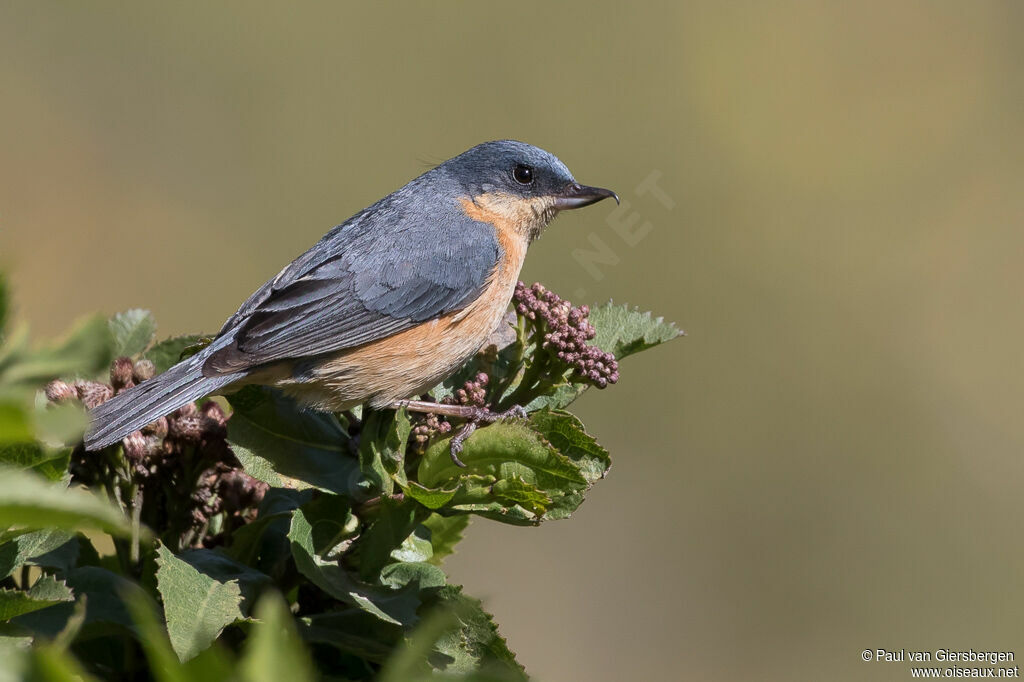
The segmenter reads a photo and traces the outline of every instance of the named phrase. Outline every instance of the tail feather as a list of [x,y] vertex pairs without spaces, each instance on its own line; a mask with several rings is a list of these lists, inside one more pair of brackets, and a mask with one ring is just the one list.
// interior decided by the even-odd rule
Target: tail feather
[[201,370],[207,353],[203,352],[176,365],[165,372],[103,403],[90,412],[92,423],[90,430],[85,437],[86,450],[96,450],[109,446],[134,431],[172,412],[185,404],[210,394],[241,378],[239,374],[210,377],[205,377]]

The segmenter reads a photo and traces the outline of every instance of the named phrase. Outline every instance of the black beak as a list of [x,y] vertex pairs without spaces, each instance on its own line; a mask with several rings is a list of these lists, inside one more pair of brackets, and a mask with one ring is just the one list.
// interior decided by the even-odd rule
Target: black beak
[[606,198],[613,198],[618,205],[619,199],[616,193],[610,190],[601,188],[581,185],[575,182],[567,187],[563,193],[555,196],[554,207],[559,210],[575,209],[588,206]]

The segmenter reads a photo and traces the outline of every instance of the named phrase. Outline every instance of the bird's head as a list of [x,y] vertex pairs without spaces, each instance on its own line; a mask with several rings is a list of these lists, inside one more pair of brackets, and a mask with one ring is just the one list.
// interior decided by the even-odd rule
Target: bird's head
[[467,212],[477,212],[484,221],[493,223],[504,229],[511,229],[531,241],[560,211],[584,207],[606,198],[619,199],[612,190],[578,184],[568,169],[557,157],[535,146],[512,140],[501,140],[480,144],[440,165],[437,170],[444,173],[457,182],[463,193],[461,199]]

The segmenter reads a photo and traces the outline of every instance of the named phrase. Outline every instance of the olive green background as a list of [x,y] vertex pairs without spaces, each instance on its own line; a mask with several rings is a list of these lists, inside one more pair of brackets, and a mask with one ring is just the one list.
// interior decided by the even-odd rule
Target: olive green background
[[[449,570],[487,603],[519,658],[539,680],[909,680],[909,664],[861,662],[861,650],[883,648],[1014,650],[1024,658],[1022,340],[1024,333],[1024,5],[1015,2],[627,3],[592,0],[586,3],[261,4],[4,2],[0,11],[0,263],[12,275],[19,315],[41,336],[54,335],[82,314],[141,306],[154,310],[163,334],[214,331],[249,293],[332,226],[434,164],[483,140],[514,136],[559,154],[582,182],[616,188],[626,209],[606,203],[559,218],[532,250],[524,274],[578,301],[628,301],[677,321],[689,337],[623,362],[621,383],[580,400],[577,411],[614,455],[614,468],[572,520],[533,529],[476,521]],[[572,254],[605,246],[599,279]],[[671,202],[637,187],[655,180]]]

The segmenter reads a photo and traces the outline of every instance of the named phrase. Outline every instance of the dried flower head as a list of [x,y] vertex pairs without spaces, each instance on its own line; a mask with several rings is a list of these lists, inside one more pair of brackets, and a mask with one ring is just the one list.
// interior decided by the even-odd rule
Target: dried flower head
[[141,359],[134,363],[133,372],[133,378],[136,384],[141,383],[153,377],[156,372],[156,368],[153,362],[147,359]]
[[119,392],[125,390],[134,386],[133,374],[134,370],[134,364],[130,358],[126,357],[118,357],[112,363],[110,369],[110,383],[115,392]]
[[55,403],[61,403],[78,399],[78,393],[74,386],[62,380],[53,380],[46,385],[44,391],[48,400]]

